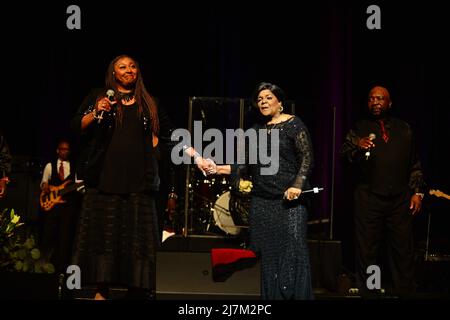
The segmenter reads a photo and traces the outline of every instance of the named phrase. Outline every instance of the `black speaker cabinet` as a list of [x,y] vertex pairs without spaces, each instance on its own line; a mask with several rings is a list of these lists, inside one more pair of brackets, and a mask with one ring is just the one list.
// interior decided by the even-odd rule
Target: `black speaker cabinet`
[[341,242],[337,240],[308,240],[312,278],[312,284],[314,288],[323,288],[330,292],[334,292],[338,291],[338,278],[341,271],[342,263],[342,253]]
[[12,171],[9,176],[11,182],[8,185],[6,198],[0,200],[0,209],[5,208],[14,209],[16,214],[20,215],[23,222],[37,221],[39,208],[40,182],[42,177],[40,160],[25,156],[13,156]]
[[260,299],[260,264],[258,263],[252,267],[234,272],[228,279],[223,282],[214,282],[212,276],[212,271],[211,256],[209,252],[158,252],[157,257],[157,271],[156,296],[158,300],[177,299],[189,299],[193,300],[200,299],[248,299],[253,300]]

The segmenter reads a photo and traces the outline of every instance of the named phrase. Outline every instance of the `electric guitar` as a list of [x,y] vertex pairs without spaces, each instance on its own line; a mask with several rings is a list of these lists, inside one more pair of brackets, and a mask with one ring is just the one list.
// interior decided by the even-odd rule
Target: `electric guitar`
[[435,190],[431,189],[430,191],[429,189],[429,194],[432,195],[436,196],[437,197],[443,197],[449,200],[450,200],[450,195],[448,195],[444,193],[439,190]]
[[41,192],[40,197],[40,205],[43,211],[48,211],[52,209],[55,205],[67,202],[63,198],[64,195],[73,191],[84,192],[84,182],[74,183],[70,180],[69,180],[58,186],[49,185],[49,189],[50,189],[49,193]]

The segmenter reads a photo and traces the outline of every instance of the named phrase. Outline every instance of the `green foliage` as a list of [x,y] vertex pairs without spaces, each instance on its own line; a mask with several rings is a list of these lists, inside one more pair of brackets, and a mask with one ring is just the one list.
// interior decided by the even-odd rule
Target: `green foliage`
[[40,250],[37,248],[35,240],[32,235],[24,239],[17,233],[17,229],[24,225],[24,224],[20,222],[20,216],[15,214],[14,209],[11,209],[9,213],[7,208],[0,213],[0,271],[6,271],[44,273],[54,273],[55,269],[53,265],[45,261],[41,256]]

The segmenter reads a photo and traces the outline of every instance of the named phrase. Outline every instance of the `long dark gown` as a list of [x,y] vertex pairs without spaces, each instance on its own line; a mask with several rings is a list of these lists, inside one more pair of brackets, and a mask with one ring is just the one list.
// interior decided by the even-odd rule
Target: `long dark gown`
[[156,251],[159,244],[159,236],[154,194],[146,189],[147,179],[155,179],[149,177],[144,159],[146,155],[144,144],[144,130],[141,122],[138,117],[136,104],[129,106],[124,106],[122,125],[115,129],[105,155],[103,163],[98,186],[87,190],[82,206],[75,244],[73,263],[81,267],[83,283],[104,283],[120,285],[132,288],[139,288],[155,291]]
[[[268,135],[274,134],[274,130],[279,129],[279,168],[277,173],[272,175],[261,175],[261,169],[269,165],[262,165],[259,160],[257,164],[232,165],[232,181],[238,181],[240,177],[251,176],[253,183],[251,205],[249,217],[250,235],[250,249],[260,254],[262,267],[261,282],[262,299],[278,300],[283,299],[313,299],[309,257],[307,242],[307,209],[302,195],[298,200],[288,201],[283,199],[284,191],[290,187],[295,187],[305,190],[309,185],[308,180],[313,164],[313,152],[308,130],[300,119],[296,116],[279,124],[274,128],[262,132]],[[261,124],[253,127],[257,130],[268,129]],[[250,150],[250,152],[258,152],[261,144],[257,143],[258,150]],[[268,149],[272,150],[270,142]]]

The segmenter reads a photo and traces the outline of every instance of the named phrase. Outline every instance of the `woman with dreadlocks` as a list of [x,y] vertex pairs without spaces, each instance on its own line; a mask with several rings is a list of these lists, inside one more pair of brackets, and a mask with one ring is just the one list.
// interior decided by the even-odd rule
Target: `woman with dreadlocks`
[[[157,146],[158,140],[170,146],[173,127],[170,120],[146,89],[137,61],[127,55],[122,55],[112,59],[106,72],[104,88],[94,90],[85,98],[73,120],[73,126],[80,133],[82,146],[77,167],[77,178],[84,180],[86,188],[79,220],[74,250],[73,263],[81,268],[83,284],[97,284],[97,292],[95,298],[100,300],[108,297],[108,290],[111,285],[126,286],[130,297],[141,298],[154,298],[156,286],[156,250],[159,244],[159,234],[155,201],[159,186]],[[190,147],[189,154],[194,155],[195,150]],[[197,164],[204,160],[197,157]]]

